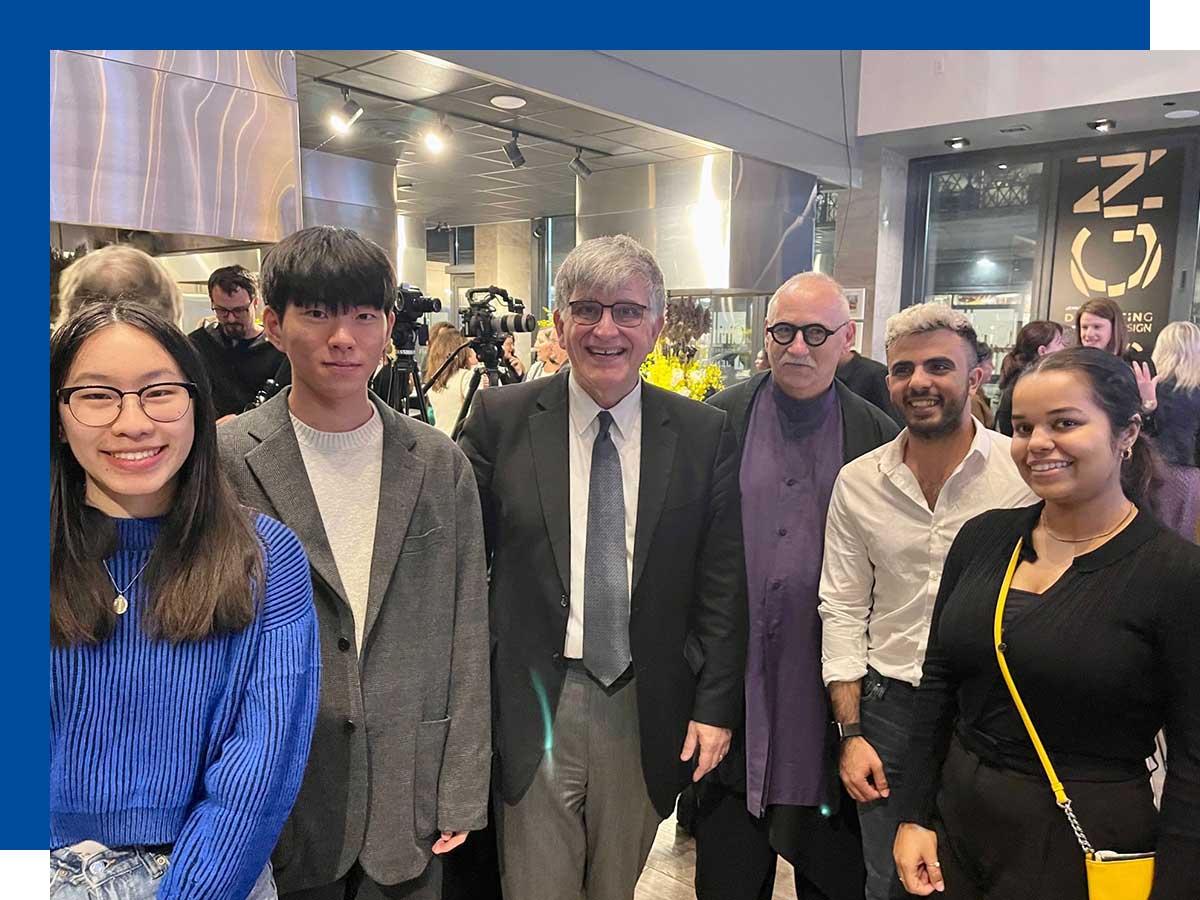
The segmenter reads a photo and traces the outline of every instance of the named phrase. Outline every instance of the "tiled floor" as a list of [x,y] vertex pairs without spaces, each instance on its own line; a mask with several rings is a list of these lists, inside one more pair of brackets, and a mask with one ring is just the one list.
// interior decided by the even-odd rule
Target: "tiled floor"
[[[644,872],[639,881],[635,895],[636,900],[695,900],[693,881],[695,861],[695,848],[693,839],[677,831],[674,815],[661,824]],[[795,900],[795,890],[791,865],[780,859],[773,897],[777,900]]]

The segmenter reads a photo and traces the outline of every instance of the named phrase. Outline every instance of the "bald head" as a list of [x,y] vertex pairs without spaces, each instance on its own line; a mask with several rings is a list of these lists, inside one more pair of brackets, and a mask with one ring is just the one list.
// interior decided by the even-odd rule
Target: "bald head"
[[[825,393],[832,384],[837,366],[847,348],[853,346],[855,334],[848,303],[840,285],[826,275],[810,272],[792,276],[776,291],[768,305],[766,329],[783,322],[794,326],[795,336],[788,345],[780,344],[769,330],[766,335],[765,346],[774,382],[787,394],[797,400],[813,399]],[[806,342],[805,332],[816,346]]]
[[[841,285],[829,276],[816,272],[807,272],[792,276],[778,288],[769,302],[767,310],[767,325],[773,324],[782,317],[784,321],[800,322],[788,317],[795,311],[806,313],[815,311],[828,312],[836,324],[850,319],[850,310]],[[780,310],[785,308],[789,311],[785,316]]]

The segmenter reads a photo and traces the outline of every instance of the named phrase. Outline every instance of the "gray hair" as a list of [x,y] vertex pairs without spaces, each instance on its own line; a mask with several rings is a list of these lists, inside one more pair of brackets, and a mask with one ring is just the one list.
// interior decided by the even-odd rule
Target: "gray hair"
[[962,312],[955,310],[944,304],[931,302],[915,304],[890,317],[886,322],[885,348],[890,348],[898,340],[916,334],[927,333],[940,330],[947,330],[959,335],[970,345],[969,359],[973,365],[977,357],[977,335],[969,318]]
[[112,245],[87,253],[62,271],[59,282],[60,325],[87,303],[110,299],[117,296],[140,303],[177,327],[182,320],[183,306],[182,294],[174,279],[157,260],[137,248],[127,245]]
[[778,300],[783,294],[804,289],[830,289],[847,304],[848,313],[848,305],[842,285],[830,276],[816,271],[810,271],[797,274],[790,277],[778,288],[772,296],[767,306],[766,317],[768,322],[773,321],[773,316],[778,305]]
[[555,277],[555,306],[559,312],[565,314],[571,297],[577,289],[596,289],[608,293],[618,291],[625,282],[634,277],[639,278],[647,285],[652,316],[657,319],[662,317],[665,311],[666,295],[663,273],[652,253],[628,235],[613,235],[586,240],[571,251],[561,265]]

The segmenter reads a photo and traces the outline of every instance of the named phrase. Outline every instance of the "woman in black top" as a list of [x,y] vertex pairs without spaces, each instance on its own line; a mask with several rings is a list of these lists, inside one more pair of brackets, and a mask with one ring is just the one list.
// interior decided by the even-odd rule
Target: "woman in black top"
[[1156,396],[1157,407],[1147,421],[1146,430],[1156,438],[1156,445],[1163,460],[1163,483],[1156,495],[1156,508],[1163,521],[1189,540],[1200,542],[1200,372],[1200,326],[1190,322],[1176,322],[1167,325],[1158,337],[1152,357],[1158,369]]
[[[1086,900],[1087,889],[1082,851],[1055,799],[997,667],[991,626],[1000,587],[1018,537],[1025,541],[1004,615],[1004,637],[1012,676],[1093,846],[1125,852],[1157,851],[1152,900],[1195,900],[1200,871],[1200,550],[1163,526],[1141,507],[1154,467],[1152,450],[1140,433],[1139,396],[1133,375],[1119,357],[1082,347],[1042,358],[1021,375],[1014,396],[1013,458],[1026,481],[1045,502],[1023,509],[990,511],[963,526],[947,558],[934,611],[922,682],[915,698],[914,729],[899,797],[902,816],[894,848],[898,872],[909,893],[973,900]],[[1165,726],[1170,754],[1161,815],[1155,811],[1145,760],[1153,751],[1155,734]]]
[[1059,323],[1046,320],[1028,322],[1018,333],[1012,349],[1004,358],[1001,367],[999,386],[1001,394],[994,420],[994,428],[1005,435],[1012,436],[1011,410],[1012,406],[1012,392],[1017,378],[1025,368],[1042,356],[1065,348],[1063,327]]

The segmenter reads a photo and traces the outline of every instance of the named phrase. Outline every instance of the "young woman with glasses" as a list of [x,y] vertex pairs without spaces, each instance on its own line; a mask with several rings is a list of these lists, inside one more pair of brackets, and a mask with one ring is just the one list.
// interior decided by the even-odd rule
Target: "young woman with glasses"
[[294,535],[279,523],[240,507],[219,468],[209,379],[184,335],[142,305],[109,301],[89,305],[61,327],[51,342],[50,631],[51,635],[50,738],[50,897],[57,900],[109,897],[264,900],[276,896],[268,859],[300,786],[316,712],[320,657],[307,558]]

